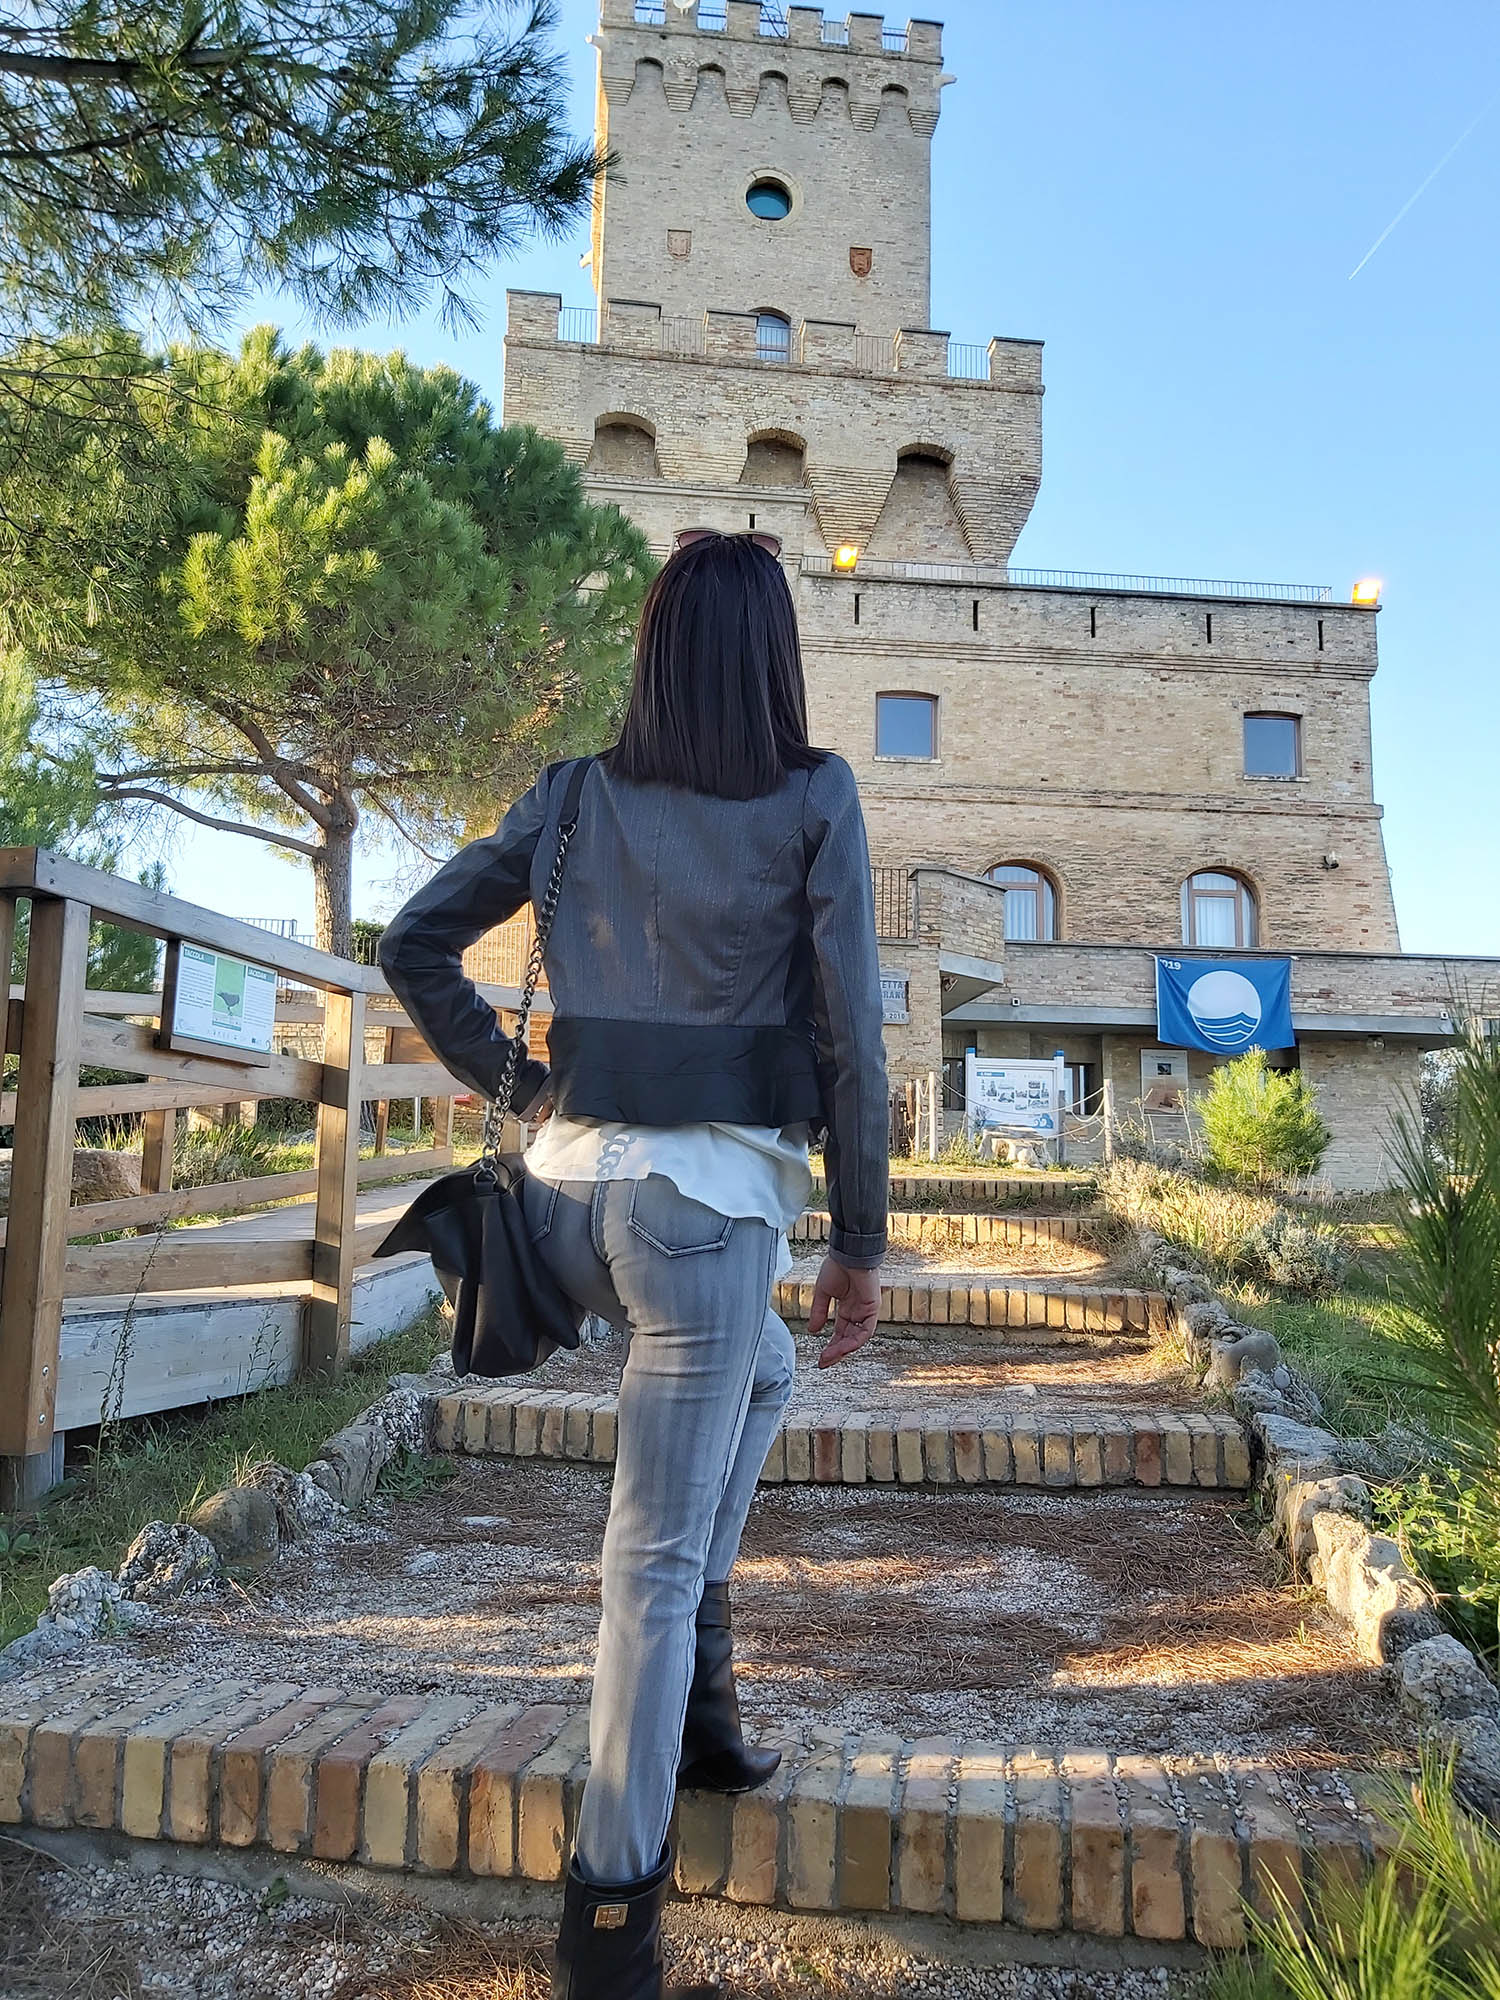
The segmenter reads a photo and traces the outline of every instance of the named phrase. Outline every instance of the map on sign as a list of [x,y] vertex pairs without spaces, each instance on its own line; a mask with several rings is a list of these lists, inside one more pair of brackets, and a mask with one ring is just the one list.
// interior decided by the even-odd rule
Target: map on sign
[[170,1027],[172,1042],[190,1042],[248,1056],[269,1055],[273,1046],[277,976],[263,967],[184,942],[176,948]]

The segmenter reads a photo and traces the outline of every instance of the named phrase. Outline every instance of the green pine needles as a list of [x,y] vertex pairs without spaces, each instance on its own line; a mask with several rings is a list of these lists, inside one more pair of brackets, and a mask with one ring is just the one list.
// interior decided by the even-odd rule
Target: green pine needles
[[1218,1170],[1256,1186],[1285,1177],[1316,1173],[1332,1136],[1318,1112],[1315,1092],[1298,1070],[1272,1071],[1262,1050],[1255,1049],[1219,1067],[1201,1104],[1201,1116],[1210,1156]]

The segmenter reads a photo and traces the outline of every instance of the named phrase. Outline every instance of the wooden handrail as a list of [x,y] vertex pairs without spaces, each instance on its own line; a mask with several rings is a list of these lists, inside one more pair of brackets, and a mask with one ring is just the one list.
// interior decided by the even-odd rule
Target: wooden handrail
[[[0,986],[0,1048],[22,1059],[14,1089],[0,1092],[0,1124],[15,1125],[10,1212],[0,1239],[0,1510],[27,1503],[61,1477],[54,1421],[63,1298],[122,1291],[293,1282],[306,1293],[301,1373],[334,1378],[348,1358],[355,1263],[386,1231],[356,1218],[358,1185],[452,1163],[452,1100],[466,1087],[431,1056],[379,971],[41,849],[0,847],[0,964],[8,973],[18,898],[32,903],[26,987]],[[306,990],[278,999],[277,1021],[322,1026],[321,1056],[190,1052],[157,1046],[162,995],[87,992],[87,935],[91,919],[241,957]],[[189,1191],[170,1187],[176,1112],[270,1096],[298,1098],[316,1108],[315,1162],[309,1171]],[[73,1155],[78,1119],[111,1112],[144,1114],[141,1193],[118,1201],[71,1206]],[[69,1244],[69,1236],[121,1228],[150,1231],[214,1205],[235,1210],[296,1193],[314,1196],[290,1239],[216,1241],[212,1228],[97,1245]],[[427,1153],[359,1162],[360,1105],[394,1098],[436,1099],[435,1144]],[[139,1082],[79,1087],[84,1063],[145,1079]],[[384,1030],[385,1063],[365,1060],[366,1025]],[[377,1153],[387,1128],[377,1117]]]
[[367,994],[390,992],[379,969],[341,958],[103,871],[90,868],[49,850],[36,848],[0,848],[0,894],[50,897],[88,905],[95,917],[160,938],[177,938],[244,958],[327,991]]

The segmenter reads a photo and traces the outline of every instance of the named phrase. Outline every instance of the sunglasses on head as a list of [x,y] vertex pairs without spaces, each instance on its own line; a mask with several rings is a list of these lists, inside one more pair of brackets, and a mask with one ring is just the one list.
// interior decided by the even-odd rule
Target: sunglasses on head
[[752,531],[726,535],[724,531],[704,527],[681,530],[674,539],[674,553],[705,539],[722,535],[729,539],[745,539],[778,560],[782,552],[782,542],[780,537],[764,531]]

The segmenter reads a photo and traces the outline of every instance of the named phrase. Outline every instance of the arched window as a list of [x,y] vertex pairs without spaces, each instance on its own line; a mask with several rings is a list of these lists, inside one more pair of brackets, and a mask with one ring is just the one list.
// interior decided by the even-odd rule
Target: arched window
[[757,358],[764,362],[781,363],[789,362],[791,357],[791,323],[785,316],[772,312],[759,312],[756,318]]
[[1240,876],[1222,871],[1206,871],[1192,875],[1182,887],[1182,932],[1184,945],[1215,949],[1254,948],[1258,942],[1257,910],[1253,890]]
[[989,871],[988,879],[1001,885],[1005,891],[1004,928],[1006,940],[1018,941],[1054,941],[1057,936],[1057,898],[1054,884],[1046,873],[1029,862],[1007,861]]

